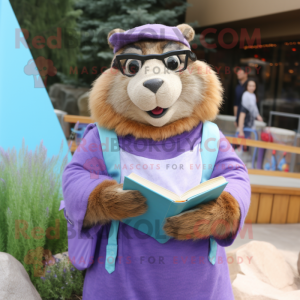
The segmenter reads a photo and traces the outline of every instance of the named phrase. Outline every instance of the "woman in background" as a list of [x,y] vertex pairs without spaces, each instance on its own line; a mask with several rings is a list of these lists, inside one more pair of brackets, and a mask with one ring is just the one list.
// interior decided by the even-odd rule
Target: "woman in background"
[[254,123],[255,119],[260,120],[258,121],[263,121],[263,120],[259,113],[257,105],[257,99],[255,93],[256,88],[256,84],[254,80],[249,80],[247,84],[246,90],[243,94],[242,96],[241,109],[239,117],[238,125],[239,129],[239,137],[243,137],[248,138],[251,134],[252,133],[248,131],[244,133],[244,129],[245,127],[254,129]]

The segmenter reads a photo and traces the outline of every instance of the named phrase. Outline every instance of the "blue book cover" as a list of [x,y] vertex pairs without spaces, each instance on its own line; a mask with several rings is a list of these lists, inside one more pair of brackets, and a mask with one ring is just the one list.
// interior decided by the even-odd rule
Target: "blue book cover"
[[171,237],[166,235],[163,229],[166,218],[177,215],[198,205],[218,198],[228,183],[225,178],[221,176],[214,178],[196,186],[180,196],[149,181],[133,173],[124,177],[123,190],[138,190],[147,200],[148,209],[145,214],[135,217],[121,220],[126,224],[156,239],[158,242],[163,243],[167,242]]

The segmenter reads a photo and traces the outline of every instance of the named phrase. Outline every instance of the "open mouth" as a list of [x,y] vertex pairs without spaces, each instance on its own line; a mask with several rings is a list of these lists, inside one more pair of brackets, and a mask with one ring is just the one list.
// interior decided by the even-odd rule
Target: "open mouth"
[[168,108],[165,109],[160,107],[156,107],[156,108],[150,111],[147,111],[147,112],[151,117],[156,118],[160,118],[165,115],[168,109]]

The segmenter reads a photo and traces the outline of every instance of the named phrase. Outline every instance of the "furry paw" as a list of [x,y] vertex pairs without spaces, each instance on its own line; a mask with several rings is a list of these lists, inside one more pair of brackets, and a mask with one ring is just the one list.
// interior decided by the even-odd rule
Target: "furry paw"
[[240,217],[240,211],[238,202],[232,195],[227,192],[223,191],[219,198],[204,204],[199,205],[193,209],[173,217],[167,218],[164,228],[166,234],[179,240],[198,239],[203,239],[212,236],[220,239],[224,239],[235,234],[238,229]]
[[105,224],[112,220],[119,220],[140,215],[146,212],[147,209],[146,200],[139,191],[128,190],[124,191],[123,188],[123,184],[119,184],[113,180],[105,180],[95,188],[89,197],[87,210],[84,221],[83,226],[88,227],[93,225],[97,223]]

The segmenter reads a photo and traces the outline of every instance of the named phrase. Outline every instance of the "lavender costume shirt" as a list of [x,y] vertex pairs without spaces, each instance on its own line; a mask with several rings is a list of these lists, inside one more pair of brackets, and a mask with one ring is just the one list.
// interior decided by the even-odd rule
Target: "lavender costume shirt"
[[[118,255],[116,261],[115,271],[109,275],[105,268],[106,247],[110,225],[97,225],[88,230],[80,228],[85,215],[89,196],[93,189],[104,180],[111,180],[107,173],[103,159],[100,140],[96,124],[90,124],[86,130],[81,144],[74,154],[72,160],[66,167],[63,174],[63,192],[67,214],[83,236],[87,233],[93,240],[93,254],[89,262],[83,262],[83,268],[88,267],[84,283],[83,300],[109,299],[144,300],[177,299],[230,300],[234,299],[231,286],[224,247],[232,244],[235,237],[229,237],[225,239],[216,239],[218,246],[215,266],[208,261],[209,246],[209,239],[179,241],[171,238],[166,244],[161,244],[151,237],[121,222],[118,234]],[[116,167],[121,169],[121,182],[125,176],[133,172],[179,194],[184,192],[201,181],[201,167],[211,167],[201,161],[200,146],[202,131],[202,122],[191,131],[158,142],[148,139],[136,139],[132,136],[118,137],[120,148],[121,165]],[[211,177],[224,176],[228,182],[226,189],[239,203],[241,215],[240,228],[242,227],[250,204],[250,197],[251,193],[249,179],[245,166],[235,153],[221,131],[218,156]],[[74,256],[69,258],[75,262],[77,268],[81,269],[80,252],[76,250],[84,240],[77,239],[75,243],[71,243],[69,238],[69,252]]]

